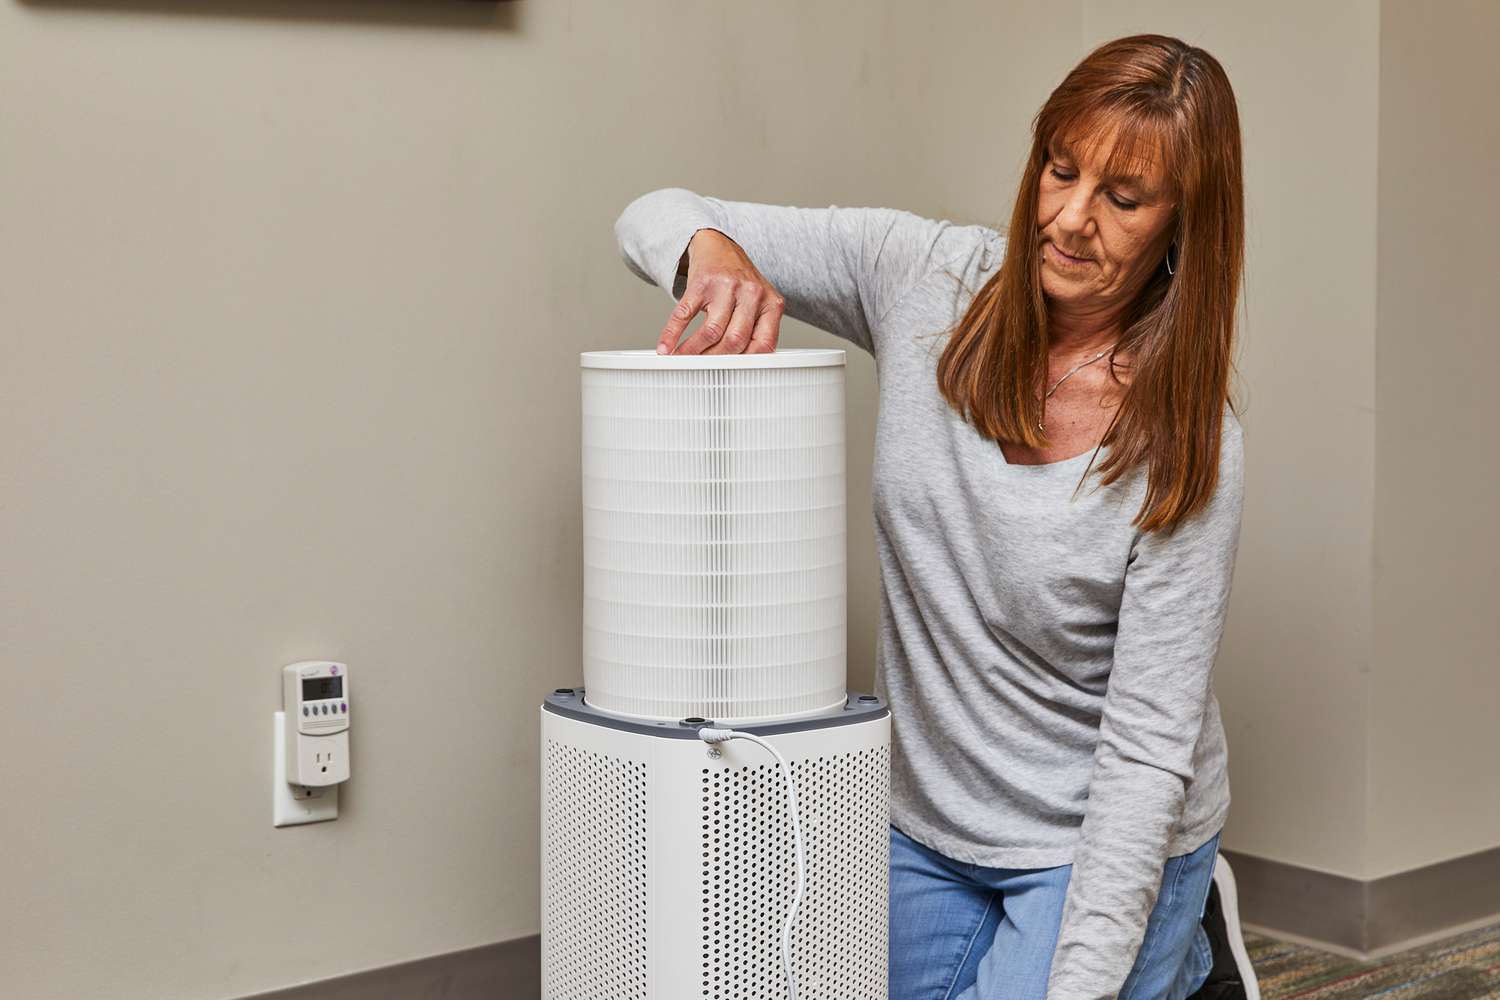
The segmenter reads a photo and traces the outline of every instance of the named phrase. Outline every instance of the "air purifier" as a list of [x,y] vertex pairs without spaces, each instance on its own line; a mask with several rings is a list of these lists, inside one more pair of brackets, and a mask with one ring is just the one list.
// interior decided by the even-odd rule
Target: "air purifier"
[[581,356],[584,561],[582,685],[553,690],[541,705],[542,979],[545,1000],[778,1000],[886,1000],[890,714],[878,697],[846,691],[845,368],[842,350],[783,350],[763,355],[660,356],[648,351],[594,351]]

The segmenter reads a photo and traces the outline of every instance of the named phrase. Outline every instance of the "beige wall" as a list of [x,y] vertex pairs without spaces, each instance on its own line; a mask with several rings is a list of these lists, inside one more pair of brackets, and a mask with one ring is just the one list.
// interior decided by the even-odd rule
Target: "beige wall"
[[[1251,249],[1245,350],[1249,483],[1241,565],[1218,678],[1230,739],[1235,801],[1227,847],[1358,876],[1366,864],[1367,746],[1373,508],[1377,12],[1374,3],[1241,5],[1057,3],[714,3],[527,0],[498,6],[431,0],[0,0],[0,650],[7,681],[0,713],[0,979],[9,995],[46,998],[223,998],[531,933],[537,929],[535,706],[543,690],[578,678],[579,554],[576,351],[651,343],[669,304],[619,263],[610,224],[635,194],[674,184],[728,197],[806,204],[888,204],[971,222],[1006,219],[1032,113],[1088,45],[1136,29],[1177,32],[1219,54],[1237,86],[1246,127]],[[269,729],[281,664],[305,657],[345,658],[359,674],[356,770],[338,823],[276,831],[268,825]],[[868,686],[877,593],[867,514],[872,365],[851,355],[851,677]],[[787,344],[829,343],[827,336],[788,324]]]
[[1494,102],[1500,91],[1500,5],[1484,0],[1446,3],[1440,18],[1418,5],[1387,1],[1381,4],[1380,85],[1380,243],[1376,459],[1375,655],[1371,679],[1369,875],[1378,876],[1500,846],[1500,750],[1500,653],[1496,652],[1495,619],[1500,589],[1500,447],[1494,438],[1500,358],[1500,289],[1495,278],[1495,241],[1500,232],[1500,117]]
[[[966,4],[918,50],[904,44],[932,30],[926,15],[787,0],[754,8],[695,3],[181,0],[86,4],[0,0],[0,291],[3,307],[0,635],[8,681],[0,719],[0,770],[9,798],[0,820],[0,992],[18,997],[165,1000],[232,996],[536,932],[536,707],[543,691],[578,678],[580,577],[576,352],[653,343],[669,302],[624,270],[611,223],[635,194],[671,183],[746,198],[904,204],[918,211],[994,213],[1020,153],[1025,117],[1076,51],[1076,18],[1057,24],[1041,3],[1006,20],[1047,41],[1006,71],[979,79],[986,50],[959,28]],[[281,664],[309,656],[347,659],[360,684],[355,774],[336,824],[273,831],[269,815],[270,726]],[[980,157],[962,158],[910,141],[934,96],[969,82],[1003,91],[988,108],[1008,124]],[[856,683],[869,684],[876,593],[868,533],[868,443],[853,448],[852,656]],[[856,442],[872,414],[872,365],[857,357],[850,373]],[[962,36],[968,68],[932,57]],[[961,159],[970,184],[936,184]],[[827,340],[806,330],[788,330],[788,343]]]

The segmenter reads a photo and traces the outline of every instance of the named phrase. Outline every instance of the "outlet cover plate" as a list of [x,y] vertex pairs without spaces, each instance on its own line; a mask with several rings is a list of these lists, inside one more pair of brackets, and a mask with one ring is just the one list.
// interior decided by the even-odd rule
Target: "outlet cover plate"
[[272,794],[274,828],[334,820],[338,819],[338,784],[317,789],[286,782],[285,739],[285,712],[274,712]]

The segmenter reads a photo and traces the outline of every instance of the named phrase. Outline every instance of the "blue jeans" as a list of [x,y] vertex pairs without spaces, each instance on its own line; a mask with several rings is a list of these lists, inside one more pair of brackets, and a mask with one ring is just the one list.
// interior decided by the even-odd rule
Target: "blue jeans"
[[[890,1000],[1044,1000],[1072,865],[1037,869],[988,868],[949,859],[891,828],[890,939]],[[1212,949],[1201,925],[1221,833],[1195,851],[1166,860],[1162,885],[1134,965],[1122,986],[1118,1000],[1181,1000],[1198,989],[1212,966]]]

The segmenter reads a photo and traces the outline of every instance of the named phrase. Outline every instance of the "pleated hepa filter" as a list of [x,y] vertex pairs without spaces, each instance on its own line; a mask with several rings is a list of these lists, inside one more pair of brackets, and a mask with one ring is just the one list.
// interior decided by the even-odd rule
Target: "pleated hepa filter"
[[762,355],[659,356],[646,350],[589,352],[581,355],[584,540],[583,668],[587,703],[603,711],[654,721],[700,717],[728,723],[812,715],[844,704],[846,676],[845,368],[842,350],[782,350]]

